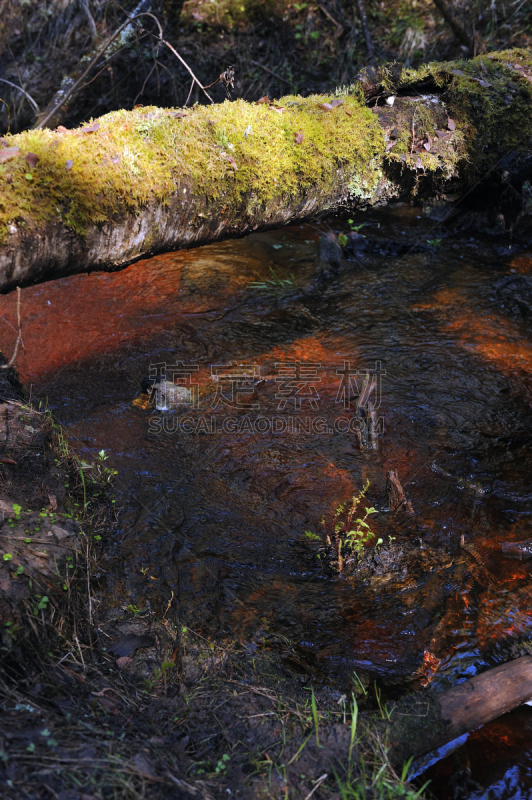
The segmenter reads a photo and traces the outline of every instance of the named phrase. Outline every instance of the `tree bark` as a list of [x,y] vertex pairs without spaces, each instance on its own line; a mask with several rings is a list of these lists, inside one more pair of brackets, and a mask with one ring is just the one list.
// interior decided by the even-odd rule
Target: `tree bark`
[[408,696],[401,701],[391,715],[392,721],[387,730],[391,760],[400,765],[411,756],[419,756],[436,749],[472,730],[484,725],[532,699],[532,656],[524,656],[494,668],[441,693],[420,693]]
[[453,32],[456,38],[469,49],[470,53],[474,53],[475,45],[475,40],[474,36],[468,34],[465,28],[460,23],[455,16],[451,6],[446,0],[433,0],[434,4],[437,8]]
[[376,69],[368,67],[357,76],[352,86],[331,95],[283,98],[274,104],[238,101],[177,111],[152,107],[113,112],[77,131],[29,131],[0,140],[0,291],[81,272],[121,269],[140,259],[171,250],[193,247],[338,211],[359,209],[395,200],[432,196],[456,200],[475,191],[514,221],[527,201],[532,173],[532,57],[527,51],[513,50],[462,62],[425,65],[416,71],[395,63]]

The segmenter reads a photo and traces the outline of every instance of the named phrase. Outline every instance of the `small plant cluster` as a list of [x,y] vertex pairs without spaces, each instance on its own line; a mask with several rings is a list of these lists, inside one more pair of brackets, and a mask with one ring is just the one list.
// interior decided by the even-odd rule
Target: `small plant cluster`
[[378,547],[384,542],[371,529],[367,520],[373,514],[377,513],[377,509],[370,506],[366,507],[362,516],[359,507],[365,498],[370,483],[368,479],[358,495],[354,495],[350,504],[345,503],[338,506],[331,523],[327,523],[324,516],[322,520],[323,536],[321,537],[309,531],[305,532],[306,537],[312,540],[323,541],[328,553],[332,550],[336,561],[338,572],[342,572],[349,556],[360,554],[368,542],[375,538],[374,546]]

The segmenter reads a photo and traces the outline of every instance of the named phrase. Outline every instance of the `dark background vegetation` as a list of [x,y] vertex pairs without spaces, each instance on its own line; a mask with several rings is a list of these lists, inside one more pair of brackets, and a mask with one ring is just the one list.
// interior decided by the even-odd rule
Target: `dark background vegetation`
[[[205,85],[211,83],[229,65],[236,66],[235,96],[253,100],[267,93],[271,98],[293,93],[308,95],[350,82],[369,58],[357,0],[330,0],[303,2],[278,0],[145,0],[141,8],[158,16],[166,39],[178,50]],[[123,9],[130,13],[139,7],[140,0],[121,0],[120,4],[101,0],[0,0],[0,77],[27,91],[42,111],[49,107],[66,76],[78,76],[80,59],[97,51],[126,18]],[[120,107],[130,108],[135,104],[173,106],[184,105],[191,84],[188,73],[167,48],[156,49],[154,37],[136,35],[107,61],[102,57],[60,119],[67,128]],[[423,61],[466,57],[471,52],[455,35],[432,0],[365,0],[367,19],[375,51],[375,64],[397,59],[414,66]],[[529,46],[532,38],[532,4],[527,0],[457,0],[450,4],[457,21],[476,42],[474,49],[496,50],[512,46]],[[16,132],[36,124],[36,114],[25,94],[8,84],[0,82],[0,132]],[[220,83],[211,90],[216,101],[226,98]],[[189,102],[204,102],[205,98],[194,88]],[[156,31],[155,22],[144,17],[146,28]]]

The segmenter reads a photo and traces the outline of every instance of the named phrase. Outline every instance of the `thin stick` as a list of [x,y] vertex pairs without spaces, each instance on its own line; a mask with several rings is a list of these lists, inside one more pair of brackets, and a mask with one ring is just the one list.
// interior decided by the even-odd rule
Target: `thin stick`
[[64,95],[60,101],[56,105],[35,127],[37,129],[43,128],[46,124],[66,102],[78,88],[97,61],[107,51],[110,46],[126,27],[137,19],[144,16],[148,16],[155,21],[159,29],[159,38],[162,42],[162,28],[157,18],[152,14],[148,12],[142,12],[134,17],[127,15],[128,20],[121,25],[113,35],[103,46],[92,59],[83,73]]
[[21,291],[20,287],[17,287],[17,319],[18,333],[13,355],[8,363],[0,366],[1,369],[7,369],[11,367],[14,363],[17,357],[19,348],[22,340],[21,321]]
[[198,85],[210,101],[214,104],[213,100],[207,92],[204,87],[194,74],[189,66],[179,54],[166,40],[162,39],[161,42],[171,50],[171,51],[178,59],[191,75],[193,79]]
[[375,57],[375,53],[368,21],[364,0],[357,0],[357,4],[367,49],[370,62],[374,61]]
[[39,107],[35,100],[31,96],[30,94],[21,87],[13,83],[6,79],[0,78],[1,82],[5,83],[21,92],[27,97],[37,114],[39,111]]
[[264,70],[269,73],[273,76],[289,85],[291,85],[291,81],[279,75],[269,68],[259,62],[252,60],[250,60],[252,64],[256,65],[260,67]]

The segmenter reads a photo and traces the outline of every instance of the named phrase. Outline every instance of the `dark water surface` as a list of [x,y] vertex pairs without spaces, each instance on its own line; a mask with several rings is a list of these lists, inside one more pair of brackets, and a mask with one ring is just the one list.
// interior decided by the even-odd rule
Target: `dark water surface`
[[[24,350],[19,372],[34,397],[45,398],[69,434],[74,451],[89,462],[104,448],[119,473],[117,501],[123,508],[119,532],[107,551],[102,604],[164,611],[173,595],[187,624],[206,635],[235,637],[243,643],[274,633],[296,645],[302,668],[346,686],[354,670],[392,685],[431,680],[442,688],[508,658],[509,647],[531,634],[532,583],[529,563],[503,551],[503,544],[531,539],[532,487],[532,329],[497,289],[503,276],[532,274],[532,255],[516,255],[503,239],[466,233],[432,240],[432,223],[405,207],[364,216],[364,234],[433,243],[423,250],[400,256],[376,255],[344,260],[336,270],[319,262],[318,240],[325,227],[298,226],[142,262],[119,273],[74,277],[23,290]],[[368,500],[380,510],[372,519],[376,536],[443,548],[449,560],[418,575],[406,575],[400,592],[323,575],[304,531],[320,532],[320,522],[368,481]],[[531,718],[527,707],[492,725],[490,743],[513,732],[518,752],[509,766],[501,755],[490,779],[497,797],[529,796],[532,749],[521,745]],[[152,365],[184,363],[196,387],[198,409],[180,408],[163,414],[147,407],[140,388]],[[376,450],[361,443],[356,424],[356,383],[360,389],[365,374],[379,373],[378,413],[383,427]],[[412,516],[386,512],[385,475],[396,468],[416,513]],[[15,297],[0,297],[0,315],[14,325]],[[16,334],[5,322],[0,331],[0,349],[9,353]],[[297,369],[297,396],[283,380],[283,371]],[[353,372],[350,395],[341,392],[344,364]],[[473,754],[487,746],[483,732],[471,736]],[[252,284],[274,279],[271,270],[286,284],[264,289]]]

